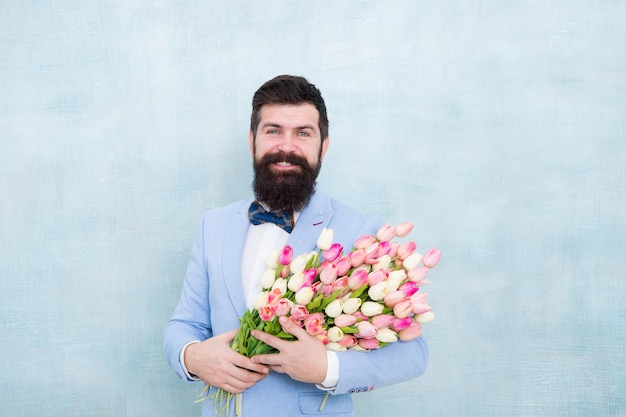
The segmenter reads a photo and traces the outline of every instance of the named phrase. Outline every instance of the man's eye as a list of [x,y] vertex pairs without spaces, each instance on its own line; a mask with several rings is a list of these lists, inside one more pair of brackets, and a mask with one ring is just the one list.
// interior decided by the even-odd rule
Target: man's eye
[[308,137],[310,136],[309,132],[305,131],[301,131],[297,134],[300,134],[298,135],[304,137]]
[[266,132],[269,134],[277,134],[280,132],[276,129],[271,129]]

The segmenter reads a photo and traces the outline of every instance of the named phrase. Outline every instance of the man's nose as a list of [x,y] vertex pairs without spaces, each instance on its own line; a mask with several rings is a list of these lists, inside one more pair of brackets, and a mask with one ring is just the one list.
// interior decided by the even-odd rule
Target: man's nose
[[282,137],[278,146],[279,150],[285,152],[293,152],[296,148],[295,143],[296,145],[296,138],[294,138],[292,134],[288,133],[289,134],[286,134]]

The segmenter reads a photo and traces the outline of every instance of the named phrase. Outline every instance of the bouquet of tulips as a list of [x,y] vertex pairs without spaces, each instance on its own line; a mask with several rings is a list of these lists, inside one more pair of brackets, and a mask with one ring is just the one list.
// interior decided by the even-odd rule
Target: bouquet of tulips
[[[317,241],[318,250],[296,256],[288,245],[274,251],[267,262],[267,268],[261,279],[262,291],[256,298],[253,307],[240,318],[241,326],[232,343],[232,349],[247,357],[276,351],[272,347],[252,337],[250,333],[252,329],[258,329],[286,340],[295,340],[294,336],[282,330],[277,317],[286,316],[295,321],[311,335],[321,340],[329,350],[344,351],[348,349],[366,351],[378,349],[395,342],[413,340],[421,335],[422,324],[433,320],[434,316],[427,301],[427,294],[419,289],[430,282],[425,277],[438,262],[442,253],[435,247],[423,255],[416,251],[416,244],[411,241],[401,244],[393,238],[405,238],[411,231],[414,224],[406,222],[394,227],[386,223],[375,235],[366,235],[358,239],[350,252],[345,254],[341,245],[333,242],[333,229],[323,229]],[[199,401],[211,398],[218,414],[227,413],[233,394],[219,389],[209,395],[210,386],[206,386]],[[239,415],[237,400],[234,415]]]

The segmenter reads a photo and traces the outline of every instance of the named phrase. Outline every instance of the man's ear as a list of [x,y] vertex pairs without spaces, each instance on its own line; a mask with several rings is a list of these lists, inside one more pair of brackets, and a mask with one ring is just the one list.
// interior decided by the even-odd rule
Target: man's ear
[[320,156],[320,162],[324,161],[323,160],[329,145],[330,139],[329,137],[326,137],[323,142],[322,144],[322,148]]

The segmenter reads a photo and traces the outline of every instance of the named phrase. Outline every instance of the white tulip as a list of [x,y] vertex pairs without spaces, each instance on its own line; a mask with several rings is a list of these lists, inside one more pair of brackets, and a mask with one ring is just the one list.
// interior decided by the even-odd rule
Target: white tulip
[[327,250],[332,246],[333,242],[333,229],[328,228],[324,228],[320,234],[317,241],[317,245],[320,250]]
[[371,299],[375,301],[379,301],[384,299],[385,295],[388,293],[389,289],[387,281],[382,281],[372,286],[368,290],[368,294]]
[[414,252],[414,253],[408,256],[402,263],[405,270],[411,270],[417,267],[420,263],[423,257],[424,256],[417,252]]
[[389,343],[393,343],[397,341],[398,339],[396,332],[395,332],[389,328],[381,328],[383,329],[378,329],[378,331],[376,335],[376,339],[381,342]]
[[358,310],[361,305],[362,301],[360,298],[349,298],[345,300],[344,299],[343,308],[343,312],[346,314],[352,314]]
[[424,313],[416,315],[415,317],[415,321],[422,324],[430,322],[434,320],[435,316],[433,312],[429,311]]
[[293,292],[297,292],[302,286],[304,282],[304,276],[302,272],[297,272],[290,277],[288,281],[287,288]]
[[383,305],[373,301],[367,301],[362,304],[361,309],[361,313],[366,316],[369,317],[375,316],[382,313],[384,307]]
[[340,299],[336,299],[329,303],[325,309],[325,312],[328,317],[334,318],[340,315],[343,311],[343,301]]
[[328,337],[331,342],[338,342],[344,337],[344,333],[339,327],[335,326],[334,326],[329,329],[328,328],[327,335]]
[[312,288],[307,286],[308,287],[303,287],[299,290],[297,292],[295,295],[295,299],[297,304],[306,305],[312,301],[314,294],[314,292]]
[[261,285],[263,289],[270,289],[274,284],[276,275],[276,271],[274,269],[268,268],[267,268],[261,277]]

